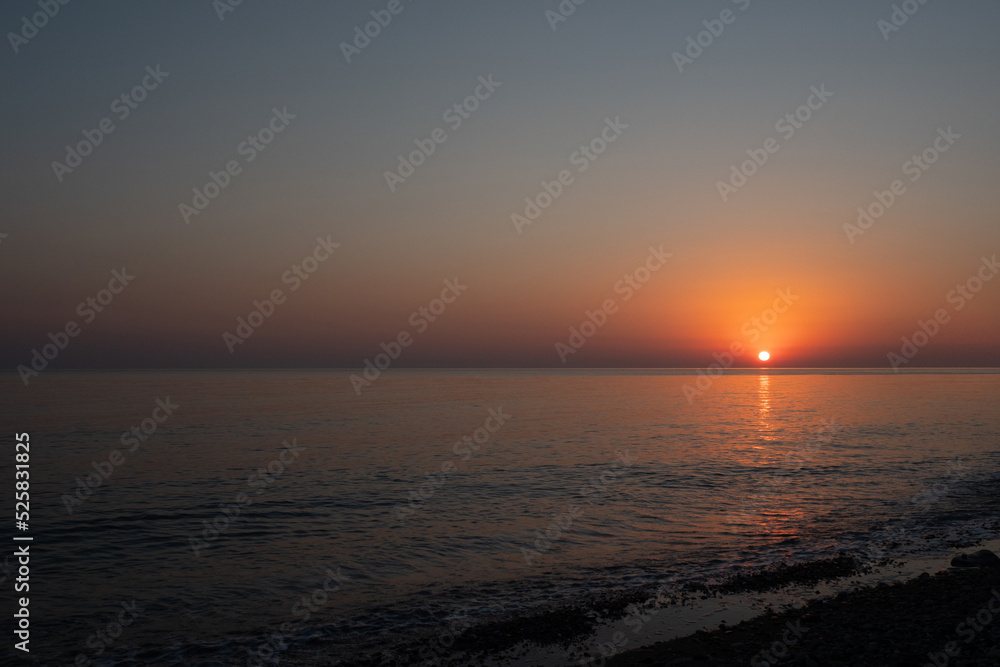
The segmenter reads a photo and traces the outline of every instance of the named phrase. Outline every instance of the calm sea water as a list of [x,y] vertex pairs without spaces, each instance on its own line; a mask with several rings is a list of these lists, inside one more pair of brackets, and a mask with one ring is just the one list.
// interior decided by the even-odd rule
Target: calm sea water
[[[682,390],[697,378],[677,371],[592,371],[400,372],[384,376],[357,396],[344,372],[47,372],[26,388],[8,375],[2,389],[5,431],[31,434],[31,561],[32,659],[39,664],[72,664],[81,653],[97,664],[257,664],[251,657],[277,631],[289,639],[320,635],[327,656],[386,643],[461,615],[474,621],[500,614],[521,614],[592,594],[626,592],[640,583],[669,573],[700,580],[780,561],[804,561],[838,553],[887,548],[900,557],[938,550],[957,540],[995,535],[1000,473],[1000,375],[988,372],[880,373],[741,373],[723,376],[690,403]],[[115,638],[105,629],[133,599],[142,613]],[[276,652],[285,665],[307,660],[298,647]],[[144,422],[149,435],[122,443],[123,433]],[[155,408],[169,397],[172,415]]]

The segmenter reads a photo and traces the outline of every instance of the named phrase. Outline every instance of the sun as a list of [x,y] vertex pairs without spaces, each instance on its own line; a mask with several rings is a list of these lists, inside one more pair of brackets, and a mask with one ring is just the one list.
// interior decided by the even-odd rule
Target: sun
[[770,353],[766,351],[763,351],[759,353],[758,358],[762,361],[768,361],[770,358]]

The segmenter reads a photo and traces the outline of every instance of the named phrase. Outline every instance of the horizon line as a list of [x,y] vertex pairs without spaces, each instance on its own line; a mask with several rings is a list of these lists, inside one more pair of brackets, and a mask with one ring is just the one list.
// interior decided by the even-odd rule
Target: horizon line
[[[364,367],[352,366],[257,366],[253,367],[165,367],[77,368],[47,369],[47,372],[129,372],[152,371],[363,371]],[[639,370],[667,370],[704,371],[710,367],[704,366],[684,367],[630,366],[560,367],[546,366],[500,366],[496,367],[462,366],[421,366],[384,369],[380,372],[465,370],[470,371],[508,371],[519,370],[538,371]],[[882,371],[895,374],[911,372],[949,370],[962,371],[993,371],[1000,372],[1000,366],[926,366],[894,369],[890,367],[879,366],[779,367],[757,367],[747,366],[715,369],[723,372],[740,371]],[[3,369],[9,373],[18,373],[16,369]]]

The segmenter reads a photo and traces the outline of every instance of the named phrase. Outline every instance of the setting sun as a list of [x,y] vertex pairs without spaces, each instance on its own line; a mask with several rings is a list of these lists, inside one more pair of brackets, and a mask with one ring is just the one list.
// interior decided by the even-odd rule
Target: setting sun
[[768,361],[770,358],[770,354],[766,351],[761,351],[758,356],[761,361]]

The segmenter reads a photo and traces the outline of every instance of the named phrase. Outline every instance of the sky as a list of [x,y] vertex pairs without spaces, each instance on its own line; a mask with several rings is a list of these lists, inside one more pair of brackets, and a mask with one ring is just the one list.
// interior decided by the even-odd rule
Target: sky
[[44,18],[38,1],[14,0],[0,7],[3,212],[0,235],[0,356],[5,367],[96,368],[365,367],[367,361],[401,367],[658,367],[755,366],[758,351],[770,350],[772,367],[1000,366],[1000,280],[997,206],[1000,4],[984,1],[926,2],[780,0],[527,2],[418,1],[95,3],[70,2]]

